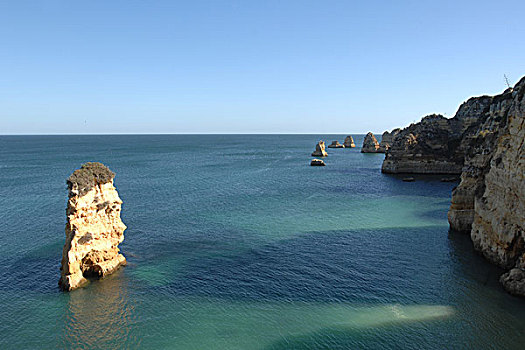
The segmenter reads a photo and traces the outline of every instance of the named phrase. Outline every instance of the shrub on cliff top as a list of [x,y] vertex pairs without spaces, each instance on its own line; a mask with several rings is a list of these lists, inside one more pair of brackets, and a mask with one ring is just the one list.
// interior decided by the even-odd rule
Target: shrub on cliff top
[[97,162],[89,162],[82,165],[80,169],[75,170],[67,180],[67,184],[70,191],[75,184],[79,190],[79,194],[82,195],[88,192],[97,184],[103,184],[112,181],[115,175],[111,170],[101,163]]

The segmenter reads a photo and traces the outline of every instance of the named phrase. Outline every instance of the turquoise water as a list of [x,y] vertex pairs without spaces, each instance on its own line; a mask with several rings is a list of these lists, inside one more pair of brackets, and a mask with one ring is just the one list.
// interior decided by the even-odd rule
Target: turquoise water
[[[379,172],[383,154],[362,154],[357,149],[328,149],[327,167],[309,167],[310,155],[318,139],[343,141],[344,135],[146,135],[142,136],[0,136],[0,349],[69,348],[220,349],[522,349],[525,341],[525,300],[506,295],[497,281],[501,270],[487,263],[474,252],[467,236],[449,232],[446,215],[453,185],[428,176],[410,184]],[[114,182],[124,202],[122,216],[127,228],[121,249],[130,264],[113,275],[71,293],[61,293],[57,285],[64,234],[66,195],[65,178],[85,161],[102,161],[118,174]],[[360,146],[363,135],[354,137]]]

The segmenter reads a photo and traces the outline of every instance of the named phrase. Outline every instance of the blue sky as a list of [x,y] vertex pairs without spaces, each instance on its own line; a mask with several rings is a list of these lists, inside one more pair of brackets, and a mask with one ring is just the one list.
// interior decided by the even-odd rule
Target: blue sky
[[525,1],[286,1],[47,1],[0,1],[0,134],[70,133],[351,133],[378,132],[411,123],[426,114],[437,112],[452,116],[461,102],[473,95],[500,93],[505,88],[504,73],[513,84],[525,73]]

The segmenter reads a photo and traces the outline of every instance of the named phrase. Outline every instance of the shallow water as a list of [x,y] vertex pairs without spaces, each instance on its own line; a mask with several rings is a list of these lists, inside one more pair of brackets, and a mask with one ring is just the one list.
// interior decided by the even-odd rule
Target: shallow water
[[[343,141],[345,135],[179,135],[131,136],[0,136],[0,327],[0,349],[64,348],[275,349],[354,349],[359,348],[424,349],[522,349],[525,341],[525,300],[506,295],[497,281],[501,271],[476,255],[467,236],[448,232],[446,214],[453,185],[428,176],[410,184],[398,177],[380,174],[382,154],[362,154],[356,149],[328,149],[327,167],[309,167],[310,153],[318,139]],[[115,184],[124,202],[122,216],[127,228],[121,249],[130,264],[113,275],[71,293],[60,293],[57,285],[64,234],[66,195],[65,178],[85,161],[101,161],[117,173]],[[362,135],[354,137],[360,146]]]

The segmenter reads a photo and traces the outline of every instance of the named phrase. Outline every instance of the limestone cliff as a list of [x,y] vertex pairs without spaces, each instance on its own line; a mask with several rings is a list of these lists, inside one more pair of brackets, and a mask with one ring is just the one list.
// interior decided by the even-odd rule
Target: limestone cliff
[[461,174],[467,150],[470,148],[469,138],[475,134],[479,127],[486,119],[494,97],[482,96],[469,99],[460,106],[454,117],[449,119],[435,114],[426,116],[418,123],[412,124],[398,132],[389,148],[382,166],[382,172],[387,173],[441,174]]
[[316,145],[315,151],[311,154],[311,156],[318,157],[324,157],[328,155],[326,151],[325,150],[325,145],[324,141],[319,141]]
[[525,77],[514,88],[497,97],[491,107],[491,114],[484,125],[488,128],[493,125],[500,125],[497,129],[492,131],[488,129],[487,136],[496,141],[492,149],[484,147],[484,143],[474,145],[474,152],[479,154],[485,152],[490,160],[484,159],[486,166],[479,168],[478,185],[474,192],[474,203],[471,236],[475,248],[481,252],[488,259],[494,263],[506,269],[513,268],[508,274],[503,275],[501,280],[505,288],[512,293],[525,296],[525,280],[520,277],[525,277]]
[[346,137],[343,144],[345,148],[354,148],[355,146],[354,140],[353,139],[350,135]]
[[121,206],[122,202],[113,184],[114,173],[100,163],[86,163],[72,174],[67,181],[69,196],[66,212],[67,220],[65,232],[66,236],[61,266],[61,276],[59,284],[62,289],[69,291],[77,288],[87,282],[86,277],[102,277],[114,271],[120,266],[125,264],[126,260],[119,250],[118,246],[124,239],[123,233],[126,228],[120,217]]
[[461,175],[461,182],[453,191],[450,209],[449,208],[448,217],[451,228],[457,231],[470,232],[474,218],[474,197],[484,191],[485,181],[485,175],[488,171],[490,167],[490,162],[497,144],[497,139],[500,133],[504,132],[507,115],[513,99],[511,90],[507,90],[502,94],[491,99],[491,104],[483,118],[484,122],[480,124],[478,128],[467,135],[461,143],[465,151],[464,165]]
[[363,153],[382,153],[380,149],[379,143],[376,138],[372,132],[369,132],[365,137],[363,143],[363,145],[361,151]]
[[453,118],[449,119],[439,115],[426,116],[419,123],[413,124],[399,132],[387,152],[382,168],[385,173],[461,174],[461,182],[453,191],[448,217],[451,229],[470,233],[474,247],[492,262],[510,271],[502,275],[500,280],[506,290],[517,295],[525,296],[525,92],[525,77],[513,87],[496,96],[484,96],[471,98],[462,104]]

